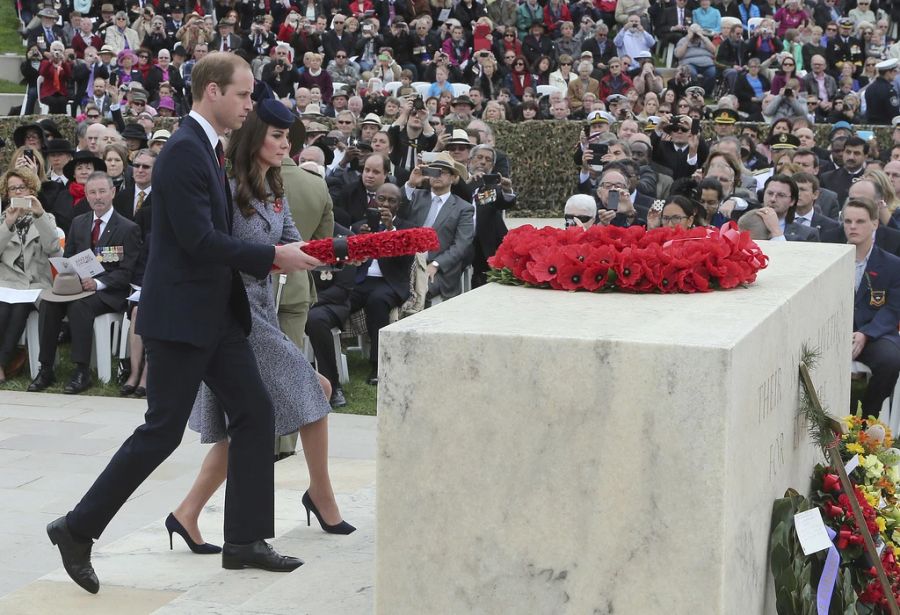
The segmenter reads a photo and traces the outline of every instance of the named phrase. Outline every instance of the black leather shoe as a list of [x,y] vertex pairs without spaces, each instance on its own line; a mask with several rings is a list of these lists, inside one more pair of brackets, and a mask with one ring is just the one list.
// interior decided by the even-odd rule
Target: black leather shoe
[[132,395],[135,391],[135,385],[125,384],[120,387],[119,392],[121,396],[128,396]]
[[73,581],[87,591],[93,594],[98,593],[100,587],[99,582],[91,563],[91,553],[93,541],[82,541],[77,539],[71,534],[64,516],[47,525],[47,533],[52,543],[57,546],[60,552],[65,570]]
[[142,386],[137,386],[135,389],[134,393],[135,397],[140,398],[146,397],[146,388]]
[[90,388],[93,383],[89,371],[85,369],[76,369],[76,370],[68,384],[64,388],[63,392],[66,394],[78,394]]
[[226,569],[234,569],[255,568],[273,572],[290,572],[303,565],[303,560],[278,554],[273,547],[262,539],[246,545],[238,545],[225,542],[223,547],[222,556],[222,567]]
[[55,383],[55,375],[52,369],[44,367],[41,367],[38,374],[30,384],[27,390],[29,392],[37,392],[42,391]]

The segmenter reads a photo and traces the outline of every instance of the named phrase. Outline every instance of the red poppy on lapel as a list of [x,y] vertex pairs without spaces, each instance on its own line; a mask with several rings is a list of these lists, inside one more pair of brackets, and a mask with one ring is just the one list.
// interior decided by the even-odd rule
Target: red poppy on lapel
[[283,207],[283,203],[281,198],[277,198],[274,203],[274,204],[273,208],[275,213],[279,213],[282,211]]

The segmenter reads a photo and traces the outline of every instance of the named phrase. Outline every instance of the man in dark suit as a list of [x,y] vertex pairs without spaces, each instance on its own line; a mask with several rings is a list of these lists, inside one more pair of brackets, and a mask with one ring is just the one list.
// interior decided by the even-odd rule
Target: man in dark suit
[[508,231],[503,218],[503,211],[515,207],[517,201],[510,178],[502,176],[491,177],[492,170],[495,165],[496,154],[494,148],[488,145],[478,145],[472,150],[469,163],[470,181],[474,187],[471,203],[475,206],[475,230],[474,251],[472,261],[473,271],[472,284],[473,288],[487,283],[486,275],[489,268],[486,261],[494,254]]
[[692,24],[692,15],[691,11],[687,5],[687,0],[676,0],[675,6],[664,9],[657,24],[656,33],[663,51],[668,44],[675,44],[686,35],[688,27]]
[[126,180],[121,189],[116,195],[113,202],[114,209],[127,219],[137,222],[141,209],[150,207],[151,203],[152,181],[152,171],[157,155],[149,149],[143,149],[136,153],[132,166],[132,177]]
[[[864,415],[879,416],[884,400],[892,394],[900,372],[900,336],[897,331],[900,320],[900,259],[873,245],[872,234],[878,226],[878,206],[870,199],[850,197],[843,210],[843,224],[848,243],[856,247],[855,289],[852,346],[852,358],[867,365],[872,373],[861,401]],[[851,399],[851,410],[856,412],[858,399]]]
[[866,159],[868,151],[868,143],[860,137],[852,136],[844,143],[842,158],[843,166],[822,174],[821,179],[821,185],[835,192],[840,203],[845,203],[851,185],[864,173]]
[[794,214],[794,222],[818,230],[820,237],[824,231],[838,228],[840,224],[833,219],[822,214],[814,209],[819,196],[819,183],[817,177],[808,173],[802,172],[794,174],[792,178],[798,186],[798,197],[797,204]]
[[[651,140],[653,144],[653,160],[672,170],[672,175],[674,179],[689,177],[699,168],[703,165],[708,155],[709,147],[700,134],[692,134],[692,120],[688,115],[673,116],[671,126],[666,119],[662,119],[657,129],[651,133]],[[671,136],[671,140],[662,140],[663,132],[668,132]]]
[[764,185],[761,211],[764,216],[776,216],[779,229],[772,232],[771,239],[776,240],[819,242],[820,238],[818,229],[794,221],[799,195],[799,190],[797,184],[789,175],[777,174],[768,179]]
[[94,319],[101,314],[123,310],[130,290],[129,286],[140,249],[141,240],[138,227],[112,210],[114,187],[110,178],[103,171],[92,173],[85,185],[85,195],[93,213],[80,214],[72,221],[66,243],[64,257],[69,258],[86,250],[91,250],[96,254],[105,272],[94,277],[81,280],[82,290],[91,294],[72,301],[56,301],[51,297],[40,303],[40,371],[27,389],[32,392],[42,391],[55,382],[54,368],[58,339],[63,319],[68,316],[71,339],[71,358],[76,368],[63,392],[70,394],[81,393],[92,385],[89,369],[92,345]]
[[232,201],[225,175],[223,149],[217,135],[239,128],[252,107],[253,76],[249,66],[238,55],[217,53],[200,60],[193,70],[193,109],[170,140],[154,167],[157,177],[149,260],[144,277],[137,333],[143,337],[148,358],[147,409],[145,421],[123,445],[75,509],[46,527],[51,541],[59,547],[65,569],[74,582],[91,593],[99,592],[99,582],[90,561],[92,545],[133,492],[179,445],[201,382],[205,382],[221,401],[227,414],[230,438],[222,566],[229,569],[252,567],[272,571],[290,571],[303,564],[301,560],[278,555],[264,539],[274,534],[272,439],[274,431],[272,406],[247,339],[251,321],[249,305],[239,270],[263,279],[274,265],[285,272],[314,268],[320,263],[302,252],[298,243],[277,246],[249,243],[231,237]]
[[57,23],[59,15],[53,8],[43,8],[38,13],[40,20],[40,24],[33,27],[27,33],[27,47],[37,45],[42,52],[48,52],[52,43],[57,40],[67,45],[63,30]]
[[[365,309],[366,325],[371,342],[369,358],[370,366],[370,373],[367,379],[368,384],[375,386],[378,382],[377,369],[379,330],[389,324],[391,310],[402,305],[410,295],[410,275],[413,257],[405,256],[391,258],[373,259],[362,263],[356,271],[355,285],[350,294],[350,312]],[[390,231],[396,228],[411,228],[414,224],[396,216],[402,200],[400,189],[396,185],[384,183],[377,191],[376,198],[381,218],[379,229],[370,229],[367,223],[360,225],[357,230],[363,233],[374,231]]]
[[[818,194],[814,206],[816,212],[835,221],[839,218],[840,206],[835,192],[823,187],[819,183]],[[799,171],[816,177],[818,185],[819,169],[819,159],[817,155],[813,150],[800,148],[790,154],[792,163],[796,166]]]
[[234,51],[241,48],[244,44],[242,38],[234,33],[235,22],[229,19],[223,19],[218,22],[217,27],[218,32],[209,43],[209,51]]
[[334,210],[334,220],[341,225],[348,227],[364,220],[366,216],[366,209],[378,207],[375,199],[377,191],[385,182],[390,172],[390,161],[385,155],[374,153],[367,156],[362,162],[362,170],[358,180],[338,187],[332,195],[332,199],[335,205]]
[[427,166],[441,174],[429,177],[426,185],[423,170],[426,165],[418,165],[403,188],[409,205],[401,209],[401,216],[416,226],[433,227],[439,236],[440,248],[429,253],[427,271],[429,282],[428,297],[446,299],[462,293],[461,276],[466,258],[472,248],[475,231],[474,224],[474,206],[451,193],[451,185],[460,179],[467,180],[468,173],[465,167],[456,162],[444,151]]

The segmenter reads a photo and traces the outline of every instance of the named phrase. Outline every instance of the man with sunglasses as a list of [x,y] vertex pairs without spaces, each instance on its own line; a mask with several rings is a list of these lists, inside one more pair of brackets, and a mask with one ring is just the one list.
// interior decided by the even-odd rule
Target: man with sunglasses
[[581,194],[577,194],[570,197],[566,202],[564,209],[564,222],[566,228],[578,226],[584,229],[589,228],[595,224],[597,217],[597,204],[594,198],[589,195]]
[[[695,134],[692,129],[694,124],[688,115],[663,115],[656,129],[651,135],[651,140],[653,144],[653,160],[672,170],[672,175],[675,180],[684,177],[690,177],[697,169],[701,167],[707,158],[709,149],[706,142],[699,133]],[[663,140],[664,132],[670,136],[669,140]]]
[[152,185],[151,187],[152,171],[157,155],[148,149],[142,149],[137,152],[132,163],[132,173],[115,196],[113,200],[113,207],[119,214],[128,219],[137,222],[142,229],[142,236],[146,236],[149,231],[150,212]]

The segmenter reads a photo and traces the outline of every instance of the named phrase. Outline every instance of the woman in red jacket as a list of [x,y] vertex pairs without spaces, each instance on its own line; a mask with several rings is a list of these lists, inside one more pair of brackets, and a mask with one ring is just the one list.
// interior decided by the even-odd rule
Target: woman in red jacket
[[68,83],[72,78],[72,64],[65,59],[63,43],[55,40],[51,45],[46,59],[42,61],[38,71],[43,80],[39,93],[39,97],[42,104],[47,105],[50,114],[65,114],[69,98]]
[[559,0],[549,0],[547,4],[544,8],[544,22],[546,29],[547,35],[554,39],[558,38],[560,34],[559,27],[562,22],[572,22],[571,14],[566,3]]

